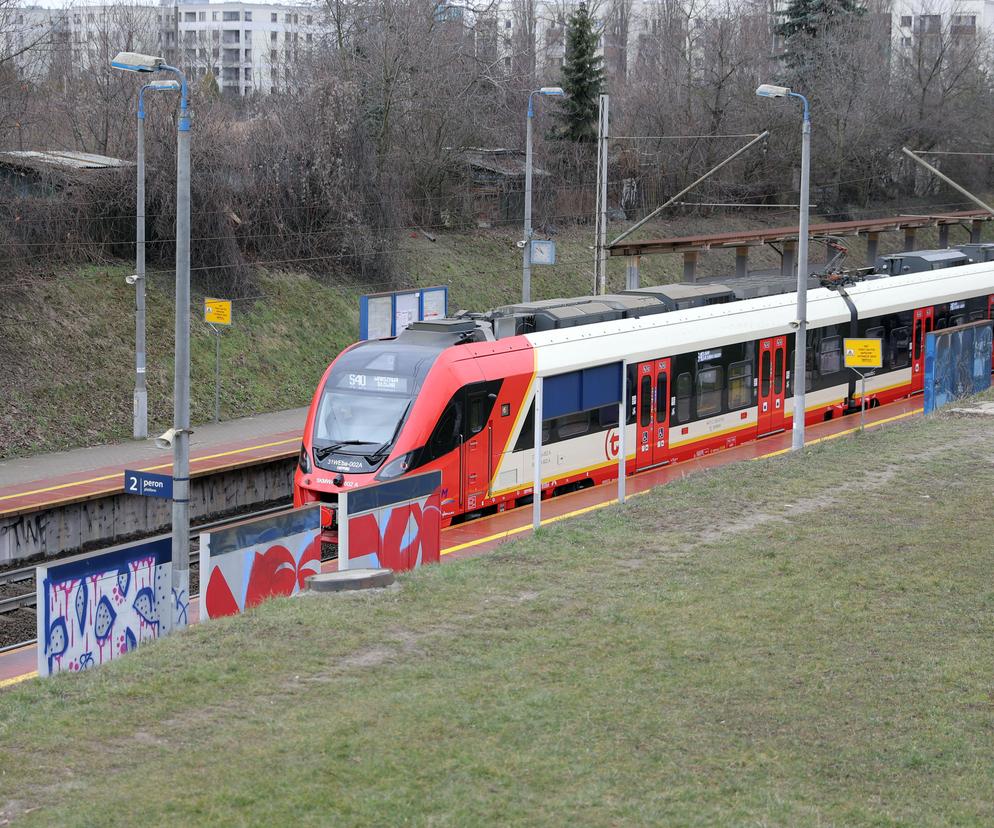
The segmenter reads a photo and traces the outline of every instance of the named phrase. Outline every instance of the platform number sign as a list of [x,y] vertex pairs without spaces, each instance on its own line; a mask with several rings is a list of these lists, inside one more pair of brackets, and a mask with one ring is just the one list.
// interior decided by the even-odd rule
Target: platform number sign
[[173,482],[171,476],[155,474],[143,471],[125,470],[124,475],[124,489],[126,494],[141,496],[172,499]]

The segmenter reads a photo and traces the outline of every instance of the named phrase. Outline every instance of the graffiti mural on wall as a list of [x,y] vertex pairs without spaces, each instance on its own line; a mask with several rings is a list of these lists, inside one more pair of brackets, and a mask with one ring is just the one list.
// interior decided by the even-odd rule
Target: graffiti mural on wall
[[983,391],[991,386],[992,340],[994,324],[989,319],[955,327],[929,332],[926,337],[925,357],[924,412],[929,413],[954,400]]
[[387,568],[397,571],[409,570],[424,564],[438,562],[440,557],[440,497],[441,475],[439,471],[402,478],[392,482],[348,492],[340,506],[347,512],[347,526],[344,533],[349,552],[348,568]]
[[136,648],[139,644],[167,633],[172,625],[171,562],[171,539],[164,537],[37,567],[38,673],[43,676],[65,671],[76,672],[110,661]]
[[306,578],[320,571],[320,507],[316,505],[274,516],[244,522],[218,531],[201,534],[200,552],[201,592],[201,617],[207,619],[237,614],[273,596],[289,596],[304,588]]

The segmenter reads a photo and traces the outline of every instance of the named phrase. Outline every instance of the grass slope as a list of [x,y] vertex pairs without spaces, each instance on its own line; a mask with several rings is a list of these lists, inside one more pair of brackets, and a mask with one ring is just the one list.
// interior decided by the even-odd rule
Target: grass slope
[[[132,395],[134,384],[134,289],[123,282],[131,264],[76,268],[26,281],[23,288],[0,287],[0,459],[125,439],[132,434]],[[362,291],[332,272],[315,276],[260,269],[254,296],[235,303],[233,323],[222,337],[222,419],[307,405],[324,368],[342,347],[358,338],[358,294],[384,288],[373,284]],[[435,243],[416,233],[401,240],[399,283],[405,286],[449,285],[451,309],[483,310],[520,299],[521,272],[517,230],[438,233]],[[168,428],[172,420],[173,286],[170,275],[157,271],[149,275],[147,306],[150,433]],[[532,269],[534,299],[592,293],[592,230],[573,227],[557,235],[558,264]],[[214,417],[214,335],[202,320],[202,295],[194,291],[191,351],[192,421],[196,424]],[[724,217],[717,219],[682,219],[645,227],[640,237],[669,236],[760,227],[767,223],[756,217]],[[659,284],[682,279],[682,259],[677,256],[652,256],[641,259],[642,284]],[[734,272],[734,251],[715,251],[701,257],[700,278],[714,278]],[[756,248],[751,255],[751,267],[778,267],[778,256],[769,248]],[[619,257],[609,261],[609,289],[623,289],[625,261]],[[863,242],[853,239],[851,262],[863,263]],[[933,234],[920,233],[919,245],[935,244]],[[821,244],[812,246],[812,262],[822,255]],[[881,246],[898,244],[896,233]]]
[[157,643],[93,673],[24,683],[0,696],[0,815],[23,825],[141,824],[574,825],[989,825],[994,819],[994,690],[992,554],[987,523],[994,471],[989,422],[943,416],[822,445],[804,455],[736,465],[687,478],[628,504],[553,527],[482,558],[435,567],[402,577],[400,589],[363,595],[275,600],[241,618],[218,621]]

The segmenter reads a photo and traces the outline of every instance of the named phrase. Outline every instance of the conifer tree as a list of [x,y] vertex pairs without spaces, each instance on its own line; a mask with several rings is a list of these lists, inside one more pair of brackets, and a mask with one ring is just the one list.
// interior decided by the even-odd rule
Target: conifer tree
[[781,19],[774,30],[784,40],[784,52],[782,57],[788,69],[792,70],[795,75],[802,75],[806,73],[808,61],[807,56],[812,50],[813,41],[831,29],[832,25],[864,15],[867,8],[858,0],[789,0],[787,7],[780,15]]
[[199,93],[205,98],[219,99],[221,95],[220,89],[215,76],[209,69],[201,79]]
[[598,97],[602,90],[603,77],[602,58],[596,54],[599,36],[594,18],[590,14],[585,2],[581,2],[567,20],[565,61],[562,68],[562,86],[566,96],[561,103],[558,115],[560,126],[558,137],[575,142],[593,142],[597,135]]

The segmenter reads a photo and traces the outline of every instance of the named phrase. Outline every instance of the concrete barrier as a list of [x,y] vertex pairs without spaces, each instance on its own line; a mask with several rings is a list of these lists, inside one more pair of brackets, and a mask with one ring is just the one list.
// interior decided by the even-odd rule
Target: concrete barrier
[[441,486],[441,471],[401,477],[396,480],[341,493],[338,502],[339,542],[339,570],[355,568],[372,569],[386,568],[396,571],[409,570],[428,563],[436,563],[440,560],[441,528],[440,492]]
[[253,519],[200,534],[200,616],[202,620],[237,614],[271,597],[294,595],[302,589],[307,578],[320,572],[321,546],[320,537],[320,503],[276,515]]
[[927,334],[925,345],[924,414],[930,413],[954,400],[983,391],[991,386],[992,340],[994,333],[994,321],[982,320],[950,328],[932,331]]
[[[171,503],[167,500],[127,495],[122,491],[75,503],[58,504],[18,515],[0,516],[0,565],[77,552],[156,534],[169,529],[171,522]],[[191,520],[202,521],[224,517],[241,510],[292,498],[292,484],[296,458],[273,461],[194,477],[191,483]]]
[[79,672],[117,658],[145,642],[168,633],[172,626],[175,607],[181,620],[188,609],[188,596],[173,596],[171,585],[171,538],[166,536],[43,565],[36,568],[38,674],[44,676],[66,671]]

